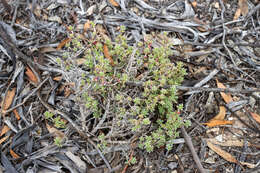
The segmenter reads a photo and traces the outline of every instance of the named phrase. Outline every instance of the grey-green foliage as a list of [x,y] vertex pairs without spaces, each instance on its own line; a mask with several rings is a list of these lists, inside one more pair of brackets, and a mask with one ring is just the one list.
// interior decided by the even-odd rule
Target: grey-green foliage
[[[162,44],[156,47],[152,39],[132,45],[128,45],[126,36],[124,34],[124,26],[121,30],[114,43],[109,40],[102,40],[98,35],[95,29],[95,25],[92,24],[93,28],[92,36],[84,47],[88,47],[84,53],[85,62],[84,67],[92,77],[86,77],[81,81],[82,87],[88,86],[88,90],[82,96],[85,102],[86,109],[92,111],[94,117],[98,119],[104,114],[106,106],[109,102],[112,106],[109,111],[110,115],[112,114],[113,120],[117,122],[117,128],[119,129],[123,122],[127,121],[127,129],[130,129],[131,134],[137,133],[141,134],[139,141],[139,147],[145,149],[149,152],[153,151],[155,147],[166,146],[169,151],[172,147],[172,139],[179,136],[178,128],[185,123],[180,117],[178,113],[182,110],[182,105],[178,105],[177,100],[178,99],[176,86],[180,85],[186,72],[181,63],[172,63],[168,57],[172,55],[171,44],[167,39],[162,40]],[[82,47],[79,43],[83,44],[79,37],[72,37],[72,45],[67,45],[72,51],[76,51],[77,46]],[[108,48],[111,58],[104,56],[104,43]],[[129,85],[129,82],[142,84],[142,86]],[[104,144],[104,135],[102,140]]]

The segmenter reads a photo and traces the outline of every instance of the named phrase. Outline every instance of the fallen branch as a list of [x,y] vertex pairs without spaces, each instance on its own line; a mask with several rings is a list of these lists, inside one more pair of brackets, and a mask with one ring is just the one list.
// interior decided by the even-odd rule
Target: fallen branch
[[201,173],[206,173],[206,172],[203,167],[197,154],[195,151],[194,147],[192,143],[191,138],[187,133],[184,127],[182,125],[181,130],[182,133],[186,143],[189,149],[190,150],[194,160],[198,168]]
[[[220,88],[214,88],[198,87],[192,87],[180,86],[176,86],[176,89],[184,91],[205,92],[217,92],[234,93],[247,93],[260,92],[260,88],[252,89],[241,89],[225,88],[226,89]],[[126,82],[127,85],[133,86],[137,86],[141,87],[143,86],[143,82]],[[167,88],[172,87],[168,85],[163,88]]]

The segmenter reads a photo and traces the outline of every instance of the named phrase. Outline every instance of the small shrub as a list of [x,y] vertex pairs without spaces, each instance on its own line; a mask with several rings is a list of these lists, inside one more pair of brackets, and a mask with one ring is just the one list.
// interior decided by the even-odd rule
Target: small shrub
[[[106,119],[106,121],[117,122],[114,126],[114,130],[127,132],[129,134],[140,134],[139,143],[139,147],[150,152],[157,148],[164,146],[170,151],[172,147],[172,139],[179,136],[178,128],[186,123],[180,118],[179,113],[182,109],[182,105],[178,105],[177,101],[178,100],[176,86],[180,85],[186,72],[181,63],[172,63],[168,57],[172,55],[171,44],[167,39],[161,40],[161,45],[157,45],[152,39],[132,45],[127,44],[127,38],[124,33],[125,28],[122,27],[120,33],[114,42],[102,39],[97,32],[93,23],[92,28],[91,36],[84,44],[80,37],[75,36],[75,34],[70,34],[72,41],[66,45],[67,52],[64,53],[64,60],[67,61],[67,58],[73,56],[75,52],[85,47],[85,51],[83,55],[86,60],[83,67],[88,74],[81,74],[80,88],[85,92],[79,96],[79,100],[85,102],[85,109],[92,112],[93,117],[99,120],[104,113],[108,111],[111,117]],[[98,147],[103,148],[108,144],[104,142],[106,137],[103,134],[98,137],[102,143]],[[111,105],[109,110],[105,110],[107,103]],[[109,50],[103,49],[105,45]]]
[[54,140],[54,144],[59,147],[62,147],[62,138],[58,137],[55,137]]
[[65,124],[64,120],[62,120],[60,116],[54,116],[54,114],[48,111],[47,110],[44,114],[45,118],[46,119],[52,122],[56,128],[66,128],[66,124]]

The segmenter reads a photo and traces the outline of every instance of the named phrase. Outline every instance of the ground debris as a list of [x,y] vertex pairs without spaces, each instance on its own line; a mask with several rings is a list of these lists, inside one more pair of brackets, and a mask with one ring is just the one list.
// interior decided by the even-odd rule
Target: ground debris
[[[260,50],[259,31],[260,5],[258,1],[240,0],[236,1],[176,0],[172,1],[142,0],[113,0],[85,1],[79,0],[67,1],[63,0],[53,1],[24,1],[20,2],[1,0],[0,5],[0,127],[1,161],[0,172],[73,172],[77,173],[94,172],[158,172],[196,172],[200,163],[204,169],[219,172],[247,172],[259,169],[260,95]],[[100,106],[105,110],[100,118],[96,118],[91,110],[87,109],[82,95],[92,87],[82,84],[83,79],[100,80],[88,74],[90,70],[85,68],[85,53],[91,48],[87,45],[101,45],[104,55],[113,69],[116,62],[113,58],[114,51],[110,51],[109,42],[114,42],[119,34],[121,26],[124,26],[128,45],[136,45],[151,40],[155,41],[148,48],[156,48],[170,41],[173,54],[169,57],[172,63],[182,62],[187,73],[181,86],[177,86],[179,98],[178,102],[183,104],[183,109],[180,113],[183,120],[190,120],[193,124],[184,131],[173,142],[174,147],[168,152],[165,145],[150,154],[138,147],[138,140],[141,135],[133,132],[123,116],[120,120],[112,116],[114,106],[112,101]],[[140,81],[126,81],[125,97],[142,92],[144,85],[143,79],[147,66],[140,70],[135,68],[136,59],[132,59],[124,70],[139,77]],[[98,38],[99,42],[90,43],[92,37]],[[195,152],[199,155],[198,160],[193,160]],[[149,121],[154,121],[156,115],[151,115]],[[187,150],[187,145],[192,145],[192,151]],[[172,86],[161,86],[162,90]],[[102,100],[104,96],[100,95],[97,99]],[[109,85],[109,81],[105,81],[103,85]],[[74,54],[66,54],[69,50]],[[189,144],[186,137],[191,139]],[[82,47],[77,49],[76,44]],[[147,132],[153,128],[147,128]],[[74,37],[81,41],[77,42]]]

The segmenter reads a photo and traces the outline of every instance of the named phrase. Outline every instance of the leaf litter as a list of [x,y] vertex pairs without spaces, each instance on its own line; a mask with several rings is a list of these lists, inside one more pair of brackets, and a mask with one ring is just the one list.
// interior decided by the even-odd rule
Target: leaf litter
[[[141,172],[145,169],[154,172],[161,172],[174,171],[181,168],[188,172],[193,172],[198,169],[197,164],[190,156],[190,151],[186,149],[182,143],[176,143],[175,149],[168,152],[162,147],[159,152],[147,153],[137,147],[130,147],[131,141],[135,136],[128,136],[124,134],[125,127],[114,129],[113,118],[109,114],[100,119],[91,118],[91,113],[82,109],[81,102],[76,95],[87,88],[80,88],[81,77],[88,73],[81,66],[85,63],[80,49],[74,56],[68,58],[74,68],[66,69],[67,63],[62,58],[67,43],[73,44],[69,36],[72,32],[71,27],[87,42],[89,37],[94,31],[90,30],[92,21],[97,23],[96,33],[105,40],[113,41],[118,33],[118,27],[124,25],[128,36],[128,44],[139,43],[147,38],[158,40],[157,44],[164,40],[161,33],[167,32],[167,37],[174,42],[172,48],[174,54],[171,58],[172,63],[182,61],[188,73],[182,85],[178,87],[180,95],[178,100],[184,107],[182,118],[191,120],[192,124],[187,130],[189,135],[192,139],[195,151],[205,151],[200,153],[201,165],[206,169],[222,172],[228,170],[240,172],[242,164],[244,171],[253,171],[259,169],[258,156],[251,153],[259,153],[259,147],[260,75],[260,43],[258,38],[259,32],[259,14],[260,4],[255,1],[240,0],[236,2],[228,1],[209,2],[203,1],[151,1],[141,0],[127,1],[123,0],[91,1],[87,3],[77,0],[70,3],[66,1],[29,1],[19,4],[3,0],[0,4],[0,50],[1,54],[0,63],[1,122],[1,164],[4,171],[9,170],[13,172],[39,172],[43,170],[58,172],[85,172],[89,171],[122,172]],[[54,118],[64,110],[68,126],[64,129],[58,129],[54,127],[54,122],[46,121],[44,114],[47,110],[48,104],[46,100],[54,107]],[[103,154],[97,146],[100,142],[97,135],[106,128],[108,134],[121,137],[117,138],[109,137],[109,146]],[[104,55],[113,67],[114,62],[107,45],[103,44]],[[208,155],[212,149],[215,153],[213,164],[204,164],[203,161],[214,156]],[[53,140],[57,136],[64,139],[61,147],[57,146]],[[132,164],[126,159],[130,156],[137,160],[137,164]],[[204,139],[209,137],[214,141],[203,143]],[[47,80],[39,86],[38,78]],[[7,114],[3,115],[7,109],[14,109]],[[222,136],[223,142],[218,142],[218,136]],[[81,132],[87,135],[86,139],[82,137]],[[218,129],[207,133],[205,132],[214,128]],[[226,165],[220,164],[223,160],[227,161]],[[183,140],[183,133],[177,140]],[[167,166],[177,164],[177,168]],[[30,68],[36,66],[36,71]],[[90,130],[96,133],[91,135]],[[56,118],[57,123],[62,123]]]

